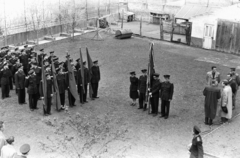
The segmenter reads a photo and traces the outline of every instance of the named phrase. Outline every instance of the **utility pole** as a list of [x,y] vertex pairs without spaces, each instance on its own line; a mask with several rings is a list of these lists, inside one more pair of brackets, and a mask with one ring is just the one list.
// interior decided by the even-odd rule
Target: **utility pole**
[[61,5],[60,0],[59,1],[59,19],[61,31],[62,34],[62,24],[61,19],[62,21],[61,16]]
[[24,17],[26,30],[26,41],[28,41],[27,30],[28,32],[27,25],[26,13],[26,9],[25,0],[24,1]]
[[86,1],[86,18],[88,22],[88,11],[87,6],[88,8],[87,1],[87,0]]
[[45,23],[44,19],[45,21],[44,16],[44,0],[42,1],[43,9],[43,14],[42,12],[43,20],[43,26],[45,29]]
[[100,0],[98,0],[98,19],[100,16],[100,8],[99,10],[100,4]]
[[6,13],[5,4],[5,0],[4,1],[4,12],[5,26],[5,43],[3,44],[7,45],[7,33],[6,20]]

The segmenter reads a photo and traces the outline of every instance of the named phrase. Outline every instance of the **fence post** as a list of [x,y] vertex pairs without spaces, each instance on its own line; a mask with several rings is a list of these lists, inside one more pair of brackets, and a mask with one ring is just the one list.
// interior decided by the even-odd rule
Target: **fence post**
[[163,40],[164,39],[163,28],[162,17],[161,15],[159,20],[160,28],[160,39]]
[[142,17],[141,15],[140,24],[140,36],[142,36]]

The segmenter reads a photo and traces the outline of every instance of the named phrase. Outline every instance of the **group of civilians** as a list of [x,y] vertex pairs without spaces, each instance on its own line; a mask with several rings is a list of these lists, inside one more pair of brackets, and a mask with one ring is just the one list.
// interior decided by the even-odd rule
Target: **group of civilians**
[[30,150],[30,145],[28,144],[24,144],[19,148],[20,153],[17,152],[14,146],[14,138],[15,137],[11,136],[7,138],[5,137],[4,132],[5,126],[3,121],[0,121],[0,158],[27,158],[27,156]]

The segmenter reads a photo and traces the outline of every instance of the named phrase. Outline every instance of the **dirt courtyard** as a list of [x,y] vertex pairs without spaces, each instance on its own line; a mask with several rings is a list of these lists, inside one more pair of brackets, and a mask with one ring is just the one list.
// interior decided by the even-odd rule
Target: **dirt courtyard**
[[[102,34],[105,40],[101,41],[90,40],[95,35],[91,33],[76,38],[74,41],[70,40],[59,43],[52,44],[52,46],[44,47],[46,52],[54,50],[60,61],[65,61],[65,56],[67,49],[74,60],[79,58],[79,48],[82,48],[83,59],[86,61],[86,53],[85,48],[88,47],[92,60],[98,60],[100,65],[101,77],[99,92],[99,99],[93,101],[91,100],[86,104],[81,105],[77,101],[77,106],[69,109],[68,113],[64,112],[56,112],[54,107],[52,107],[52,115],[44,117],[42,110],[42,102],[38,101],[39,110],[30,111],[28,104],[18,106],[17,97],[14,90],[10,91],[11,98],[0,100],[0,120],[5,121],[6,129],[4,133],[7,136],[15,136],[15,142],[14,146],[18,150],[21,145],[25,143],[31,144],[31,151],[28,158],[131,158],[185,158],[189,157],[187,146],[191,141],[192,137],[192,127],[197,124],[202,131],[217,129],[208,135],[203,134],[203,146],[205,152],[222,158],[240,158],[240,130],[239,125],[240,121],[240,117],[235,117],[231,123],[222,126],[216,125],[209,127],[204,124],[204,98],[202,92],[206,84],[206,72],[211,70],[211,66],[216,65],[221,74],[223,80],[229,71],[229,67],[233,66],[235,67],[240,66],[240,58],[233,55],[184,46],[165,42],[154,41],[155,65],[156,72],[160,73],[160,79],[163,80],[163,74],[171,74],[171,80],[174,84],[174,95],[170,109],[170,117],[166,120],[149,114],[130,105],[129,92],[129,71],[136,71],[138,78],[141,74],[141,69],[147,68],[149,44],[148,39],[141,39],[134,37],[130,39],[122,40],[116,40],[113,36]],[[237,106],[232,115],[235,116],[240,112],[240,101],[238,92],[237,101]],[[213,122],[220,121],[218,117]],[[28,95],[26,99],[28,103]]]

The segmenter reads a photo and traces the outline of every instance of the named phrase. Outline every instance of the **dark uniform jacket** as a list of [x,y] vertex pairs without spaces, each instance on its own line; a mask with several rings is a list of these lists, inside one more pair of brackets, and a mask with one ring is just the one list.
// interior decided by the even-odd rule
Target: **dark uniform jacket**
[[137,91],[138,89],[138,78],[136,77],[130,77],[130,84],[131,82],[130,87],[130,91]]
[[98,83],[100,80],[100,71],[99,66],[94,66],[90,69],[92,70],[92,75],[91,82],[94,83]]
[[25,87],[24,83],[25,85],[25,75],[24,71],[17,71],[15,74],[15,85],[17,89],[24,89]]
[[53,80],[51,79],[46,79],[47,89],[45,96],[43,93],[44,93],[43,90],[43,83],[41,80],[40,85],[40,95],[41,97],[45,97],[50,98],[51,96],[52,93],[53,95]]
[[25,87],[27,87],[28,88],[27,92],[30,94],[36,94],[38,91],[36,81],[37,80],[35,74],[34,76],[30,76],[29,78],[25,80]]
[[35,70],[36,77],[37,81],[36,79],[36,84],[40,84],[40,83],[42,76],[42,72],[40,71],[42,71],[40,67],[33,68],[34,72]]
[[160,96],[162,100],[167,100],[167,102],[170,98],[171,100],[173,95],[174,89],[174,85],[172,83],[168,82],[162,82],[161,85],[161,92]]
[[9,84],[9,77],[13,76],[12,75],[12,73],[10,69],[6,69],[1,71],[0,70],[1,81],[1,85],[5,85]]
[[66,74],[57,74],[56,77],[58,85],[59,91],[60,94],[64,93],[66,89],[68,84],[67,85],[66,78]]
[[238,85],[237,84],[235,80],[231,79],[229,82],[229,84],[232,90],[232,93],[235,94],[237,90]]
[[37,58],[38,58],[38,65],[41,66],[42,66],[42,61],[44,57],[44,54],[39,54]]
[[160,96],[159,93],[160,95],[161,84],[160,80],[153,80],[151,91],[153,97],[159,97]]
[[81,66],[79,66],[81,65],[77,62],[75,66],[76,70],[79,70]]
[[25,70],[26,69],[28,68],[29,61],[28,60],[28,56],[26,53],[25,55],[21,55],[20,57],[20,61],[22,64]]
[[190,150],[191,155],[195,156],[197,158],[203,158],[203,155],[204,151],[203,153],[202,139],[200,135],[195,136],[192,140],[192,147],[191,145],[189,152]]
[[142,74],[139,78],[138,85],[138,89],[140,92],[141,93],[146,93],[147,83],[147,75],[143,76]]

